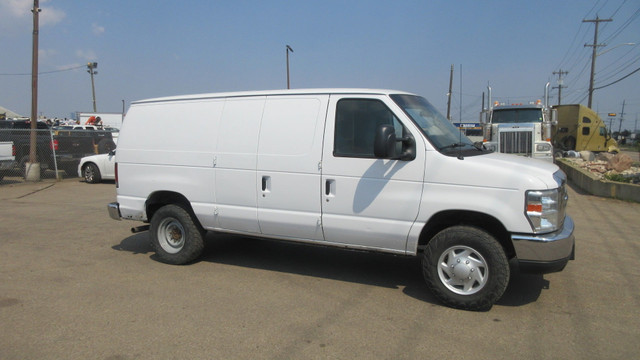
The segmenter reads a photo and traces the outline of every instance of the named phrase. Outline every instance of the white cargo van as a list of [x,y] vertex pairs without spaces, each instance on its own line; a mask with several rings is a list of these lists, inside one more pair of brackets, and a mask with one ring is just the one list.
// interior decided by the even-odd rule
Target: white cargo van
[[561,271],[574,254],[573,220],[564,214],[567,201],[564,174],[553,164],[528,158],[490,152],[473,144],[422,97],[399,91],[351,89],[314,89],[192,95],[132,102],[121,130],[116,158],[117,202],[108,205],[110,217],[151,223],[136,229],[149,230],[156,255],[164,262],[183,265],[196,259],[202,252],[206,230],[422,257],[424,278],[432,292],[447,305],[467,309],[488,309],[504,292],[510,276],[510,261],[521,269],[544,272]]

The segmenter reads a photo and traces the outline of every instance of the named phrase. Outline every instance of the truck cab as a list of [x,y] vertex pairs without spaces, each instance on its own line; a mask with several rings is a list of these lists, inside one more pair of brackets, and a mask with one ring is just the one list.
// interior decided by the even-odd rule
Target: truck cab
[[[527,104],[513,104],[507,105],[496,102],[482,112],[480,121],[483,125],[483,142],[485,147],[492,151],[503,153],[520,155],[549,161],[553,161],[553,148],[551,140],[552,126],[556,121],[556,112],[547,105],[547,100],[544,105],[540,100]],[[491,102],[491,92],[489,88],[489,102]],[[544,93],[547,93],[548,83]]]
[[553,139],[554,146],[559,150],[570,150],[581,151],[586,150],[596,152],[619,152],[618,143],[610,135],[607,131],[605,124],[596,112],[586,106],[579,104],[555,105],[554,108],[558,114],[558,124],[554,126]]

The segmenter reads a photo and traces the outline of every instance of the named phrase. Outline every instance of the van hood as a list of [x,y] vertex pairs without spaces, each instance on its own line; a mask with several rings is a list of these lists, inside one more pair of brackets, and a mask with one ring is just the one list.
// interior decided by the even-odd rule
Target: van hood
[[[484,155],[464,157],[462,160],[455,157],[446,156],[435,151],[427,151],[426,179],[430,182],[454,184],[465,186],[490,187],[507,189],[534,190],[552,189],[559,187],[566,177],[556,165],[543,160],[539,160],[521,156],[498,153],[492,153]],[[435,157],[442,157],[436,161]]]

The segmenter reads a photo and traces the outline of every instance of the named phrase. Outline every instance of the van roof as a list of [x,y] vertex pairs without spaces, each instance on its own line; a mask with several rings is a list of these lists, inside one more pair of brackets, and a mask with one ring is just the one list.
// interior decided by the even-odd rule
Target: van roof
[[233,92],[209,93],[162,97],[135,101],[131,104],[137,104],[157,102],[161,102],[204,99],[237,97],[258,96],[291,95],[320,94],[351,94],[374,95],[404,94],[415,95],[404,91],[381,89],[342,88],[322,88],[320,89],[293,89],[271,90],[251,91]]

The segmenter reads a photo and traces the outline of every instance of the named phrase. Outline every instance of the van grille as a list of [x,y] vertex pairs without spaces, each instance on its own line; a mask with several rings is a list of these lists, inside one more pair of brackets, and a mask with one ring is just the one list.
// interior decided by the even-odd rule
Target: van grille
[[532,131],[500,131],[500,141],[499,145],[501,153],[520,154],[531,156],[532,148]]

